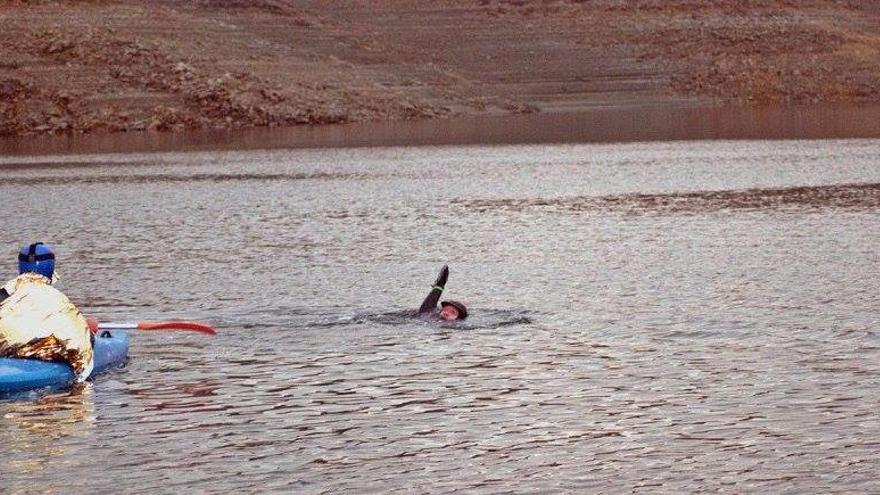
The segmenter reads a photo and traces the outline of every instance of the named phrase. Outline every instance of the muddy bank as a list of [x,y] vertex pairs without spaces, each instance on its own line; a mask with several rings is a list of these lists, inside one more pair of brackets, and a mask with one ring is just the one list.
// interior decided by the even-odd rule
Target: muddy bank
[[469,0],[422,2],[400,0],[356,3],[339,1],[221,0],[136,2],[135,1],[13,1],[0,3],[0,135],[264,127],[433,118],[468,114],[574,110],[627,106],[865,102],[880,102],[880,9],[867,2],[812,1],[698,2],[694,0],[580,1]]

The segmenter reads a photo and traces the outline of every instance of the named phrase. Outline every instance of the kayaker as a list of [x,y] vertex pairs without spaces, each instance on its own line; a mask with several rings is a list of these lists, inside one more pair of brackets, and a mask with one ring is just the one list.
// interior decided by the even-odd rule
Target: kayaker
[[450,300],[440,302],[441,309],[437,311],[437,304],[445,287],[449,273],[448,265],[444,265],[441,270],[431,290],[421,305],[418,311],[419,315],[428,315],[445,321],[462,320],[468,317],[467,307],[461,302]]
[[52,286],[55,275],[55,254],[50,247],[41,242],[23,246],[19,254],[19,276],[6,283],[0,290],[0,356],[68,362],[73,368],[79,382],[86,380],[92,371],[94,362],[92,339],[86,319],[64,294]]

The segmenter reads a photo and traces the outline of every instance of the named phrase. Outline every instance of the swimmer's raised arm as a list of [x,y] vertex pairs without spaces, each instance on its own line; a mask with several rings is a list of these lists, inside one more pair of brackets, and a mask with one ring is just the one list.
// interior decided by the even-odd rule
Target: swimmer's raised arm
[[419,314],[430,313],[436,310],[436,308],[448,278],[449,272],[448,266],[444,265],[441,270],[429,293],[424,300],[419,309]]

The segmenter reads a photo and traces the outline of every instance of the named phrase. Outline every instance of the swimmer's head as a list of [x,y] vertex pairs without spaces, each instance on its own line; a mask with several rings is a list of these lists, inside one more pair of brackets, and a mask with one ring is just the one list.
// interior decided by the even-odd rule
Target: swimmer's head
[[442,308],[440,312],[440,318],[447,321],[467,319],[468,314],[466,306],[458,301],[448,300],[450,301],[444,301],[440,303]]

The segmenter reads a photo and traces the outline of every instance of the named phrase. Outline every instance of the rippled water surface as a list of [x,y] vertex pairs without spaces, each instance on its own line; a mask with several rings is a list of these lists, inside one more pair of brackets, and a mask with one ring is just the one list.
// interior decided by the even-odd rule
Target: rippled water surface
[[[472,147],[442,147],[182,153],[0,158],[1,249],[8,261],[0,273],[12,277],[19,244],[42,239],[58,248],[63,289],[86,312],[105,320],[185,318],[212,322],[221,334],[143,333],[134,337],[127,367],[98,377],[79,391],[0,401],[0,480],[3,493],[211,493],[578,492],[877,493],[880,468],[880,295],[880,140],[820,140]],[[402,316],[418,306],[444,262],[452,268],[446,296],[468,302],[472,316],[460,325],[441,325]]]

